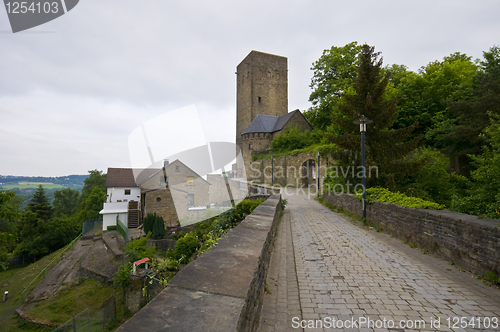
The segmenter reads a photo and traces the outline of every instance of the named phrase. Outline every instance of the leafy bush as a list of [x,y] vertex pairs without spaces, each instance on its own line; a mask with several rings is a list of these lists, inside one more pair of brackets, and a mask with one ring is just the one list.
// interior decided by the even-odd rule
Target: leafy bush
[[142,259],[146,257],[152,258],[157,252],[155,248],[150,249],[147,245],[147,243],[150,237],[151,233],[148,233],[148,236],[144,237],[131,241],[126,244],[125,252],[129,259],[129,261],[133,262]]
[[453,195],[461,194],[468,181],[464,176],[454,173],[449,173],[448,170],[450,165],[450,161],[449,157],[436,150],[425,148],[421,148],[409,158],[422,165],[420,169],[411,176],[400,182],[398,189],[402,191],[409,196],[416,197],[431,201],[450,207]]
[[132,263],[129,262],[120,266],[116,273],[114,278],[113,279],[113,284],[116,286],[126,287],[127,286],[131,283],[130,276],[131,271],[132,273]]
[[175,249],[175,259],[179,260],[183,257],[189,259],[192,255],[201,246],[193,232],[190,232],[176,242]]
[[185,236],[186,234],[186,232],[185,231],[181,231],[177,233],[172,234],[174,235],[171,237],[175,240],[177,240]]
[[144,232],[147,234],[152,231],[152,235],[153,239],[162,239],[165,235],[165,230],[164,221],[162,217],[157,215],[156,213],[150,214],[152,213],[148,213],[146,217],[144,218],[143,222],[144,228]]
[[159,261],[158,266],[158,270],[159,272],[170,271],[177,271],[179,264],[178,260],[173,259],[171,258],[167,258],[167,259]]
[[258,200],[244,200],[239,203],[234,209],[229,210],[222,214],[216,219],[212,225],[212,230],[217,238],[221,236],[228,230],[235,226],[249,215],[258,205],[264,201],[262,198]]
[[[422,209],[444,209],[445,206],[432,202],[424,200],[420,198],[414,197],[409,197],[404,194],[398,192],[396,193],[392,192],[385,188],[369,188],[366,190],[367,196],[367,203],[371,203],[375,201],[391,203],[407,207],[410,207]],[[359,200],[362,200],[362,192],[358,191],[356,195]]]
[[282,134],[275,137],[272,141],[270,145],[270,150],[276,153],[290,151],[304,148],[321,142],[324,137],[323,133],[319,130],[309,131],[304,131],[297,126],[288,129]]

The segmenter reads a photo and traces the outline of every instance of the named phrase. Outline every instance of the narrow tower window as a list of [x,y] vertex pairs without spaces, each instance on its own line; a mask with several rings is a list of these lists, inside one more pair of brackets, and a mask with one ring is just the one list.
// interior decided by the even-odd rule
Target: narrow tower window
[[258,100],[259,104],[261,101],[261,97],[259,95]]

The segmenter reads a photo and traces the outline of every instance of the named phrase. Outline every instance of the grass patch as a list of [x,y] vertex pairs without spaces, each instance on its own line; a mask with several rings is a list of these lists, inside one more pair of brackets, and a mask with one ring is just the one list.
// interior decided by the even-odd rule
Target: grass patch
[[59,291],[55,296],[47,300],[36,303],[34,308],[29,313],[30,316],[36,317],[52,323],[63,323],[69,320],[72,316],[77,314],[88,308],[91,315],[100,310],[103,302],[115,293],[115,288],[104,284],[94,279],[88,279],[80,283]]
[[[2,297],[5,291],[9,291],[9,297],[6,303],[0,304],[0,320],[2,323],[2,331],[22,331],[29,330],[29,326],[19,327],[20,322],[16,317],[17,315],[15,311],[22,305],[22,298],[21,293],[42,270],[48,264],[64,249],[60,249],[36,262],[24,267],[17,267],[0,272],[0,290]],[[36,281],[35,281],[25,293],[25,298],[29,293],[38,283],[42,279],[41,277]],[[39,329],[37,331],[45,331]]]

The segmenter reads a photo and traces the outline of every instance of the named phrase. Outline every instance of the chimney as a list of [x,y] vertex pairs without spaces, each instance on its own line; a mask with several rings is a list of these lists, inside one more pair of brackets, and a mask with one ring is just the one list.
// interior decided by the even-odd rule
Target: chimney
[[169,163],[168,159],[164,159],[164,165],[162,169],[163,171],[163,175],[166,186],[167,189],[168,187],[168,178],[166,172],[166,168],[169,164]]

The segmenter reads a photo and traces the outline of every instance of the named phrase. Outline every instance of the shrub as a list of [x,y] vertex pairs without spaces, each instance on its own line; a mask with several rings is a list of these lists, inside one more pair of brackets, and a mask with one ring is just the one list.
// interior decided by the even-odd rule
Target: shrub
[[[415,197],[409,197],[404,194],[398,192],[394,193],[385,188],[369,188],[366,190],[367,196],[367,203],[371,203],[375,201],[391,203],[403,206],[424,209],[444,209],[445,206],[432,202],[428,201]],[[356,193],[357,198],[360,200],[362,199],[362,194],[361,190]]]
[[197,240],[197,239],[193,233],[194,232],[190,232],[183,237],[178,240],[175,246],[175,258],[178,260],[184,257],[188,260],[196,250],[200,248],[200,244]]
[[185,231],[181,231],[177,233],[172,234],[174,235],[171,237],[175,240],[177,240],[185,236],[186,234],[186,232]]
[[415,152],[409,159],[413,160],[423,166],[411,176],[407,177],[405,183],[401,183],[401,185],[398,189],[405,192],[407,195],[421,198],[425,200],[433,201],[443,205],[450,206],[452,196],[456,191],[457,180],[461,177],[454,173],[450,173],[447,171],[450,165],[450,158],[439,151],[426,148],[421,148]]
[[227,211],[219,216],[214,222],[212,226],[212,230],[215,236],[219,237],[224,234],[227,230],[231,229],[248,216],[258,205],[264,201],[262,198],[257,200],[244,200],[239,203],[236,207],[232,209]]
[[129,261],[133,262],[141,259],[147,257],[151,258],[157,253],[155,248],[151,249],[148,247],[147,243],[150,237],[150,233],[148,233],[148,236],[144,237],[131,241],[126,244],[125,252],[129,259]]
[[153,239],[162,239],[165,235],[165,229],[163,217],[156,215],[156,213],[150,214],[152,213],[148,213],[146,217],[144,218],[143,222],[144,228],[144,232],[147,234],[152,231],[152,235]]
[[318,130],[310,131],[306,130],[306,132],[297,126],[286,129],[284,133],[274,138],[270,145],[270,150],[276,153],[290,151],[298,149],[302,149],[311,145],[316,144],[321,141],[324,137],[323,133]]
[[132,263],[129,262],[120,266],[116,273],[114,278],[113,279],[113,283],[116,287],[117,286],[125,287],[130,284],[131,280],[130,279],[130,274],[132,271]]
[[177,271],[179,264],[180,263],[176,260],[171,258],[166,258],[168,259],[162,260],[160,261],[158,265],[158,270],[159,272],[170,271]]

